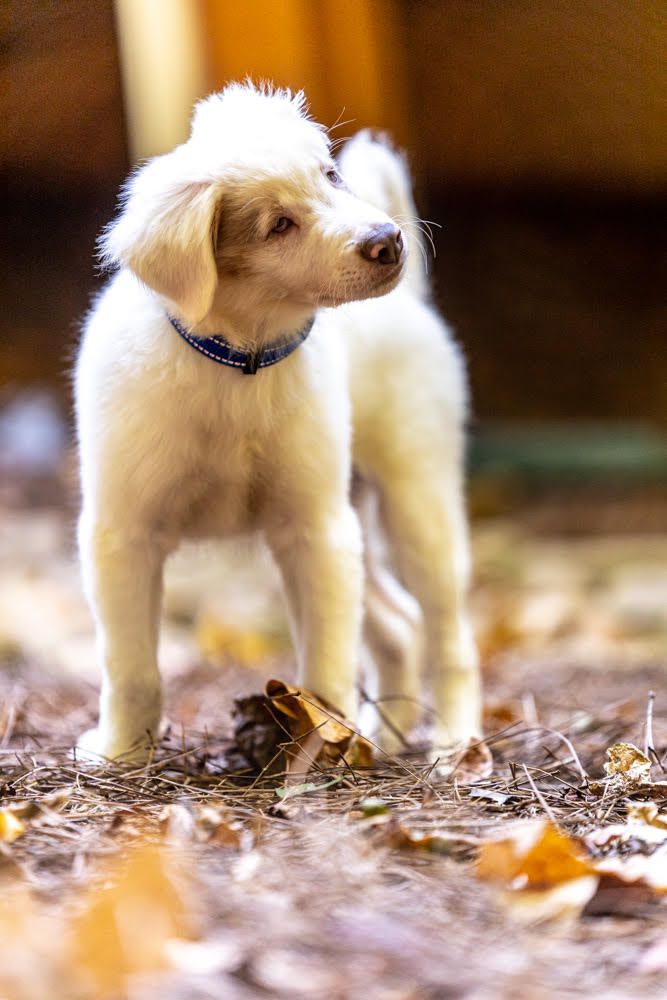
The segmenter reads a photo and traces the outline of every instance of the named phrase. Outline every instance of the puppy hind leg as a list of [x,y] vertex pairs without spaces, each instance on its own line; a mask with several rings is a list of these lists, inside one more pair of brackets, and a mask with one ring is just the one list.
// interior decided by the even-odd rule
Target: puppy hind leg
[[424,618],[426,668],[431,683],[436,719],[434,738],[435,745],[445,745],[466,740],[481,733],[481,695],[477,653],[466,609],[466,597],[469,574],[469,543],[460,476],[454,474],[449,479],[440,473],[435,478],[430,469],[421,475],[418,469],[413,468],[410,480],[391,484],[383,495],[383,511],[403,579],[420,604]]
[[353,495],[355,506],[358,512],[364,540],[364,557],[365,579],[363,638],[377,671],[377,707],[373,737],[386,752],[395,753],[409,746],[409,738],[421,715],[420,696],[421,613],[416,602],[387,568],[377,505],[377,492],[371,485],[356,477]]
[[103,672],[98,726],[81,737],[77,749],[84,754],[112,758],[132,753],[139,756],[144,752],[150,739],[157,736],[161,717],[161,686],[157,663],[157,639],[160,610],[164,553],[154,541],[130,536],[121,529],[90,525],[86,517],[82,517],[79,530],[79,542],[85,589],[96,623],[98,653]]
[[387,753],[396,753],[409,747],[411,734],[421,717],[420,652],[419,630],[396,607],[389,604],[372,581],[368,581],[366,586],[364,627],[363,636],[377,669],[378,676],[377,691],[377,711],[379,727],[375,740]]

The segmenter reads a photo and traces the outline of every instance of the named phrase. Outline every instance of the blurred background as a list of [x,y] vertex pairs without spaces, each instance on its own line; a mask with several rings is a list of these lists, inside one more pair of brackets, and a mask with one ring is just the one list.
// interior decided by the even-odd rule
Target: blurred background
[[[15,432],[16,392],[40,387],[53,391],[60,412],[68,412],[68,373],[81,319],[102,277],[95,268],[94,239],[112,214],[119,186],[132,165],[185,139],[193,100],[246,74],[307,91],[315,117],[326,124],[352,119],[337,135],[371,124],[389,130],[410,155],[422,216],[438,223],[433,277],[436,299],[466,350],[473,390],[473,507],[482,512],[517,495],[525,486],[601,484],[615,496],[640,482],[654,499],[618,522],[661,527],[664,512],[657,487],[667,472],[667,366],[665,289],[667,262],[661,243],[667,194],[667,73],[664,60],[667,14],[663,0],[580,0],[575,4],[541,0],[384,0],[293,0],[95,0],[16,0],[3,7],[4,95],[8,103],[1,175],[7,192],[8,256],[0,277],[0,378],[4,403],[13,398],[14,408],[2,426],[6,467]],[[586,497],[573,520],[598,521]],[[34,413],[46,424],[44,396]]]
[[[667,714],[667,258],[663,248],[667,198],[667,5],[664,0],[113,0],[0,0],[3,183],[7,237],[0,283],[0,755],[0,784],[21,764],[11,795],[41,788],[72,794],[72,771],[53,763],[50,747],[68,747],[96,716],[99,678],[91,616],[82,595],[72,536],[78,502],[71,432],[70,370],[83,316],[104,279],[95,265],[95,239],[114,212],[119,187],[133,165],[184,140],[194,100],[247,74],[306,91],[315,117],[344,136],[368,125],[388,130],[408,152],[422,216],[435,223],[434,298],[466,351],[472,388],[470,498],[475,571],[470,604],[484,670],[486,735],[524,724],[566,731],[599,775],[606,747],[620,739],[647,740],[655,690],[655,745],[664,781]],[[188,865],[216,901],[194,908],[228,967],[244,969],[240,992],[216,985],[208,996],[251,996],[245,987],[264,956],[275,978],[261,979],[263,995],[286,995],[275,983],[304,995],[377,996],[460,995],[451,970],[487,976],[474,996],[659,995],[647,986],[618,986],[629,936],[642,934],[639,912],[664,936],[657,911],[629,910],[622,926],[605,920],[608,940],[575,923],[576,952],[553,950],[540,917],[518,933],[504,905],[464,902],[478,892],[468,871],[454,883],[450,850],[430,883],[422,860],[412,864],[417,896],[406,895],[406,868],[382,854],[382,878],[395,887],[396,920],[367,880],[369,849],[350,864],[341,839],[299,841],[299,826],[287,826],[272,850],[260,838],[273,806],[255,826],[259,845],[232,869],[224,854],[188,854]],[[160,655],[173,740],[207,745],[229,733],[232,698],[259,692],[268,677],[293,678],[294,667],[277,577],[272,567],[241,552],[183,550],[168,567]],[[76,888],[87,887],[95,858],[133,834],[126,793],[110,783],[67,814],[72,823],[27,833],[21,869],[41,898],[65,906]],[[66,963],[68,937],[23,914],[2,880],[0,939],[10,943],[0,974],[17,975],[17,1000],[81,994],[47,981],[49,965],[26,950],[38,935]],[[110,970],[120,923],[115,915],[105,938],[83,923],[83,951]],[[361,986],[324,987],[309,950],[318,934],[328,969],[356,968]],[[510,744],[512,757],[551,769],[555,753],[531,734],[528,745]],[[416,982],[434,962],[445,979],[436,993]],[[375,940],[405,969],[398,978],[374,955]],[[570,985],[551,992],[543,970],[548,959]],[[348,891],[351,878],[357,895],[333,906],[322,884]],[[157,993],[144,993],[140,981],[133,996],[182,997],[162,980]],[[455,805],[440,818],[460,829],[459,789]],[[2,877],[13,872],[0,829]],[[609,979],[591,978],[593,950]],[[240,867],[267,849],[262,868]],[[110,822],[106,796],[123,810]],[[413,987],[406,964],[423,965]],[[145,780],[137,771],[137,793],[144,802]],[[274,950],[261,957],[269,928]],[[649,905],[638,889],[635,906]]]

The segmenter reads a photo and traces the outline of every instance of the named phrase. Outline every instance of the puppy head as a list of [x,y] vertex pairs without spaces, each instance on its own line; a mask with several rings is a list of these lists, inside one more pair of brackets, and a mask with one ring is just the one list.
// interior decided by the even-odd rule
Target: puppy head
[[255,323],[258,312],[307,310],[387,293],[399,280],[406,254],[401,231],[386,214],[355,197],[339,178],[324,129],[307,118],[303,95],[246,85],[233,85],[201,102],[196,108],[190,137],[184,145],[147,163],[129,180],[119,218],[105,231],[100,245],[105,263],[126,265],[146,284],[167,299],[192,325],[228,307],[245,310]]

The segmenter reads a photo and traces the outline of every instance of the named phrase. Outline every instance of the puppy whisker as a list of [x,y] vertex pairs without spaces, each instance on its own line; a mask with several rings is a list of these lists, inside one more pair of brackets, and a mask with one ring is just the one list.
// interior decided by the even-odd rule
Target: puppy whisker
[[[436,252],[434,244],[428,233],[413,219],[405,219],[399,216],[395,216],[394,219],[400,226],[410,232],[418,232],[425,236],[429,241],[433,257],[436,258]],[[415,242],[419,249],[423,259],[426,272],[428,273],[429,267],[429,263],[427,249],[420,238],[416,238]]]

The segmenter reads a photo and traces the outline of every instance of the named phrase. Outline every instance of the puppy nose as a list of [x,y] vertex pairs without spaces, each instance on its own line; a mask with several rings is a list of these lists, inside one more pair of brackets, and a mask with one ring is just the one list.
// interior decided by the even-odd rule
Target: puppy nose
[[364,235],[359,242],[359,249],[363,257],[370,261],[386,265],[399,263],[403,250],[403,240],[400,228],[391,223],[387,223],[373,229]]

